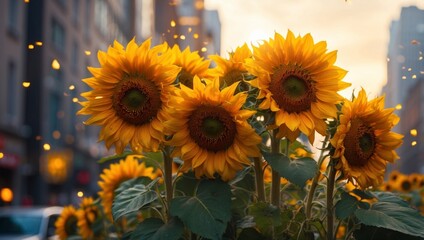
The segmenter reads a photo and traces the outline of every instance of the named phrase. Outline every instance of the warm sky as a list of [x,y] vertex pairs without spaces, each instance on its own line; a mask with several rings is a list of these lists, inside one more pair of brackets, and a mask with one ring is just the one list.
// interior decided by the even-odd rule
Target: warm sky
[[274,32],[278,32],[285,36],[289,28],[295,35],[311,33],[315,41],[327,41],[328,51],[338,50],[338,58],[336,65],[349,71],[344,81],[352,83],[352,87],[342,92],[345,97],[350,97],[353,89],[365,88],[370,97],[378,96],[386,81],[386,57],[389,38],[389,28],[391,20],[399,19],[401,7],[415,5],[424,10],[424,0],[349,0],[345,3],[345,0],[205,0],[206,9],[218,9],[222,26],[222,39],[221,52],[227,57],[227,52],[232,50],[246,42],[256,44],[257,40],[267,39],[274,36]]

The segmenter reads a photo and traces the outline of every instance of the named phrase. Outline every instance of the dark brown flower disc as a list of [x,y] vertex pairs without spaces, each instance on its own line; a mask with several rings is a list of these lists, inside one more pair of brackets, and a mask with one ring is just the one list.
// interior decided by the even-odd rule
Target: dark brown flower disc
[[202,148],[207,150],[216,152],[228,149],[233,143],[236,135],[236,124],[233,120],[232,116],[224,109],[218,106],[201,106],[195,110],[192,114],[189,119],[188,126],[191,138]]
[[311,103],[316,101],[315,87],[310,75],[295,66],[284,66],[286,67],[281,67],[275,71],[275,73],[271,76],[271,80],[269,88],[272,94],[272,98],[276,101],[280,108],[284,110],[289,113],[298,113],[310,110],[311,106]]
[[352,119],[350,129],[347,133],[344,140],[344,144],[345,150],[344,155],[350,165],[359,167],[363,166],[367,163],[374,153],[376,142],[375,136],[372,127],[365,125],[360,119],[356,118],[357,119]]
[[138,76],[124,78],[115,88],[114,96],[112,97],[113,107],[117,115],[126,122],[135,125],[142,125],[150,122],[157,114],[161,107],[160,91],[156,85],[153,82]]

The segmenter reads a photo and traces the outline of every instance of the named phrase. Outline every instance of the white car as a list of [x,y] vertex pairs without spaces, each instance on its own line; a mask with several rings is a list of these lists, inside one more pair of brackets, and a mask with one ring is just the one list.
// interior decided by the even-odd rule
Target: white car
[[60,215],[64,207],[4,207],[0,209],[0,240],[33,240],[58,239],[58,237],[55,233],[55,222]]

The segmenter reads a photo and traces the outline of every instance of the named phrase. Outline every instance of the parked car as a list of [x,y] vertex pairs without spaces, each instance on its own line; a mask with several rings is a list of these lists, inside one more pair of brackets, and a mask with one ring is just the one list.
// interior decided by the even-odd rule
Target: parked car
[[17,239],[24,240],[43,240],[58,239],[57,235],[55,235],[55,222],[60,215],[63,209],[62,207],[4,207],[0,209],[0,240],[13,240]]

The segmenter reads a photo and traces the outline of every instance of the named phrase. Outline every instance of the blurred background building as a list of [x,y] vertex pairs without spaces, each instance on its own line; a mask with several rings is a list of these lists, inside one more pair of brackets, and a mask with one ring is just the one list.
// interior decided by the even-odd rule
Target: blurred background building
[[85,118],[75,114],[79,109],[80,93],[91,90],[80,80],[90,76],[86,66],[99,67],[96,56],[99,49],[105,51],[115,39],[124,44],[135,37],[138,44],[151,36],[155,44],[167,41],[170,45],[179,44],[183,50],[188,45],[192,51],[199,51],[203,56],[220,53],[221,25],[217,11],[204,10],[204,0],[124,0],[120,1],[106,0],[33,0],[6,0],[0,2],[0,51],[0,151],[0,191],[11,198],[0,198],[0,205],[44,204],[54,204],[65,205],[84,195],[94,195],[98,189],[97,183],[101,167],[97,162],[100,158],[114,153],[105,148],[103,143],[97,143],[99,128],[82,124]]
[[401,8],[400,19],[392,21],[390,28],[390,38],[387,57],[387,84],[383,87],[383,91],[386,95],[386,107],[394,107],[398,110],[397,113],[401,120],[394,130],[404,135],[404,142],[398,151],[400,159],[392,168],[407,174],[412,173],[424,173],[424,148],[419,147],[418,143],[422,144],[424,141],[424,124],[424,88],[423,84],[424,76],[424,11],[414,6]]

